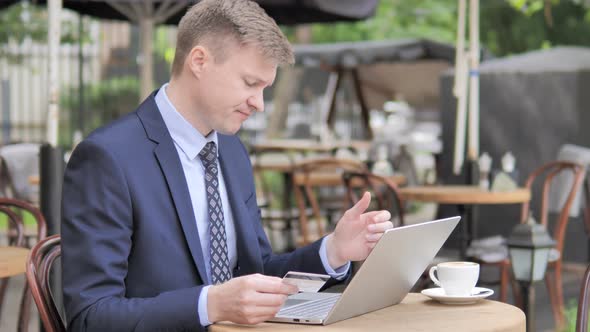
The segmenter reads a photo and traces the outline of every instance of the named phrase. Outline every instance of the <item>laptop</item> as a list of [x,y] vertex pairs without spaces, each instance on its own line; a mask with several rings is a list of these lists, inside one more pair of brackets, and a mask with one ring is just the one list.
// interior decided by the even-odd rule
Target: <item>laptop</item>
[[460,220],[458,216],[433,221],[394,228],[386,231],[360,268],[342,293],[300,293],[289,296],[284,305],[274,318],[268,321],[275,322],[326,325],[377,310],[401,302],[425,270],[440,249]]

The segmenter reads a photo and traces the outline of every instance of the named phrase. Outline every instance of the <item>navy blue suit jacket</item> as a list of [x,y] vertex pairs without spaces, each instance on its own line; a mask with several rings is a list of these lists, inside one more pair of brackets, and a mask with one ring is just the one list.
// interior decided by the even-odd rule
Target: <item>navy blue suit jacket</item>
[[[69,330],[76,331],[201,331],[197,307],[199,295],[206,279],[205,264],[185,176],[175,146],[159,112],[152,94],[133,112],[111,124],[96,131],[76,147],[67,166],[64,179],[61,229],[63,254],[62,259],[64,301]],[[256,200],[252,170],[247,151],[236,136],[219,135],[219,160],[225,181],[236,228],[238,258],[234,276],[256,273],[279,276],[290,270],[325,273],[319,255],[320,241],[284,255],[273,255],[262,226]]]

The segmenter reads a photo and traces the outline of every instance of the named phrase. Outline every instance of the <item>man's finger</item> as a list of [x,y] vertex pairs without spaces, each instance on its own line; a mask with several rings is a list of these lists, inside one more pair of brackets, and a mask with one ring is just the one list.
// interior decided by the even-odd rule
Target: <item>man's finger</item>
[[379,210],[381,211],[372,211],[365,213],[361,215],[362,220],[367,224],[378,223],[388,221],[391,219],[391,214],[389,211],[383,210]]
[[365,237],[368,242],[377,242],[383,235],[383,233],[368,233],[370,234],[366,234]]
[[367,230],[371,233],[382,233],[389,229],[393,228],[393,223],[390,221],[387,221],[378,223],[372,224],[367,225]]
[[347,213],[351,213],[355,215],[361,215],[369,207],[371,200],[371,196],[370,192],[366,191],[363,195],[361,199],[351,208],[347,211]]
[[287,298],[287,295],[282,294],[260,293],[255,293],[252,298],[252,302],[257,306],[268,307],[279,307],[283,305]]
[[294,294],[298,292],[297,286],[289,284],[284,283],[282,279],[280,278],[261,275],[257,275],[254,284],[254,290],[258,292],[264,293],[279,294],[289,295]]

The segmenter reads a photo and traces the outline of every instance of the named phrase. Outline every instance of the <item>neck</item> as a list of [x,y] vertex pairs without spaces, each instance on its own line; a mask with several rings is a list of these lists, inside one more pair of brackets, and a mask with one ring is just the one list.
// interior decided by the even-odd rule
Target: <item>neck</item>
[[213,131],[205,125],[199,118],[198,110],[201,108],[197,101],[199,99],[191,94],[191,89],[187,87],[195,87],[195,82],[188,82],[180,77],[172,77],[168,86],[167,85],[166,93],[171,103],[175,107],[179,114],[204,136],[206,137]]

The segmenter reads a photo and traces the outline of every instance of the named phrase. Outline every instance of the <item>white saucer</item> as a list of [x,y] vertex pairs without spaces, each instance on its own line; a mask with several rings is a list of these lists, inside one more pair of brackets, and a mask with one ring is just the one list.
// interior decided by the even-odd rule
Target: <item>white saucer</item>
[[473,291],[471,296],[447,296],[442,288],[431,288],[422,290],[421,293],[433,299],[445,304],[470,304],[474,303],[491,295],[495,293],[493,290],[486,288],[478,287],[474,287]]

